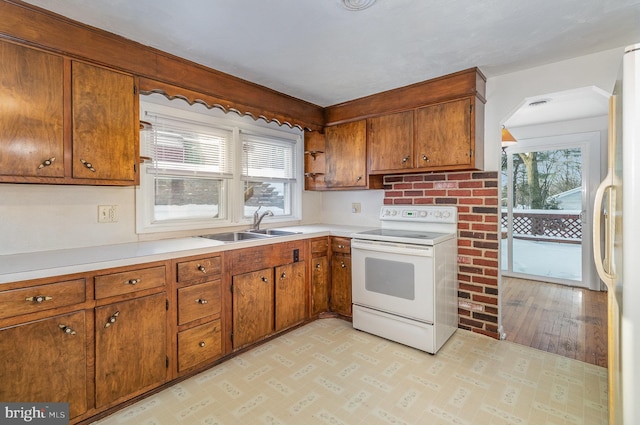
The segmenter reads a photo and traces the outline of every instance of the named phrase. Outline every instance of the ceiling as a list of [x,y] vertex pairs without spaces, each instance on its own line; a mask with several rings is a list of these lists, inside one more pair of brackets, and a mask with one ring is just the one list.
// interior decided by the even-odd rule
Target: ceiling
[[32,4],[218,70],[324,107],[477,66],[489,77],[640,42],[640,0],[378,0],[366,10],[355,12],[344,9],[338,0],[27,0]]

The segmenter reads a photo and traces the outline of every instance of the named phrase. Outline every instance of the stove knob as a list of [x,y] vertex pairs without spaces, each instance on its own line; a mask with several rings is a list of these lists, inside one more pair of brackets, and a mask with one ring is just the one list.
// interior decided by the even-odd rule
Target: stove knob
[[391,216],[395,216],[397,215],[397,211],[396,210],[392,210],[391,212]]
[[435,211],[435,216],[436,218],[440,218],[442,214],[441,212],[437,211],[436,213]]
[[425,211],[421,211],[420,214],[421,217],[425,217],[427,216],[427,212]]
[[451,215],[452,214],[448,211],[446,211],[443,213],[443,217],[445,218],[449,218]]

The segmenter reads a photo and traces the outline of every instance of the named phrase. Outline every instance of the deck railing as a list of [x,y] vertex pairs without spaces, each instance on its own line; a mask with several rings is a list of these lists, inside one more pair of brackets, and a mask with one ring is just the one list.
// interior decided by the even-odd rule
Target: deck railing
[[[559,242],[560,243],[581,243],[582,239],[583,225],[581,215],[579,211],[556,210],[525,210],[525,211],[513,211],[513,237],[521,239]],[[503,209],[501,218],[502,236],[505,239],[508,226],[508,218],[507,211]]]

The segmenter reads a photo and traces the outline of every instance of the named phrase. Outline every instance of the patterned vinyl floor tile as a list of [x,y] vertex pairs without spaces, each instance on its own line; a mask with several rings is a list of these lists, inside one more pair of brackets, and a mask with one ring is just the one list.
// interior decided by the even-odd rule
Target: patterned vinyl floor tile
[[95,423],[101,425],[261,425],[566,425],[607,425],[607,369],[508,342],[496,340],[459,329],[435,356],[353,329],[350,323],[337,319],[323,319],[315,321],[164,390]]

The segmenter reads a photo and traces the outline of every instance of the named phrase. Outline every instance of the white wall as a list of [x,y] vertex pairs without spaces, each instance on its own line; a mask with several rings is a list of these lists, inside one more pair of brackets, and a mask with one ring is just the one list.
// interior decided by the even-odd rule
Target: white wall
[[[135,234],[135,189],[129,188],[29,185],[0,184],[0,255],[16,253],[120,243],[163,237],[181,236],[180,234],[139,236]],[[501,122],[527,97],[594,85],[608,92],[612,90],[624,48],[620,48],[505,75],[489,78],[487,82],[487,102],[485,112],[485,158],[486,170],[498,171],[500,163],[500,134]],[[314,193],[306,191],[303,195],[303,223],[313,223],[322,222],[371,226],[378,225],[377,215],[383,200],[383,190]],[[97,223],[97,206],[105,204],[119,206],[119,223]],[[362,214],[351,213],[351,202],[361,202]]]
[[485,170],[499,171],[500,163],[500,145],[501,125],[517,108],[525,98],[592,86],[595,86],[609,93],[612,92],[621,64],[624,46],[619,48],[596,53],[517,72],[494,77],[487,80],[487,101],[485,109]]

